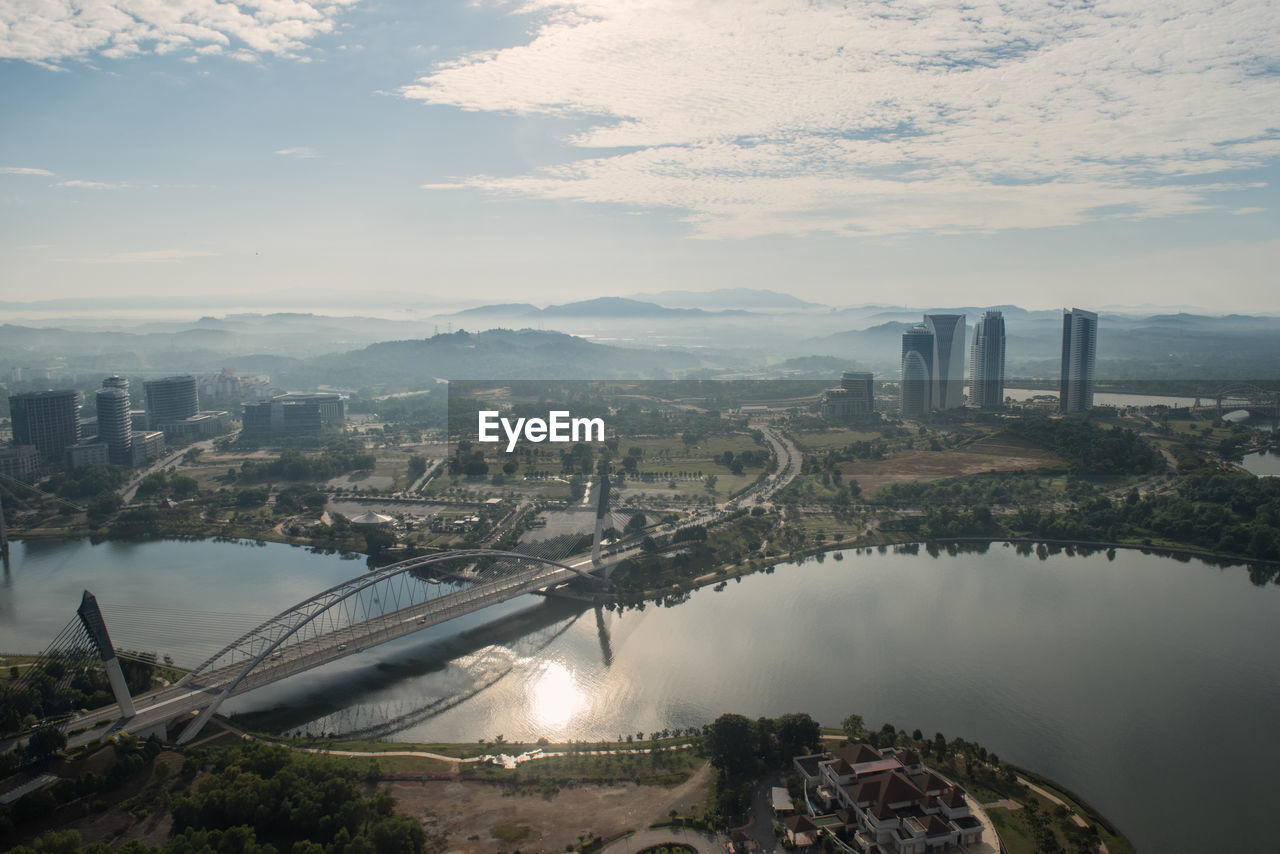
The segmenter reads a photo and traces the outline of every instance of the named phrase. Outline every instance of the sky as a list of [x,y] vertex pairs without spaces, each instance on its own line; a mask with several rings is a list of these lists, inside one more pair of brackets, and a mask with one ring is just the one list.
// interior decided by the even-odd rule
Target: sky
[[115,0],[0,0],[0,302],[97,297],[226,303],[278,294],[301,310],[343,301],[417,306],[506,301],[546,303],[668,289],[769,288],[830,305],[1200,306],[1209,311],[1280,312],[1275,270],[1280,269],[1280,9],[1265,0],[1062,0],[1058,2],[915,0],[319,0]]

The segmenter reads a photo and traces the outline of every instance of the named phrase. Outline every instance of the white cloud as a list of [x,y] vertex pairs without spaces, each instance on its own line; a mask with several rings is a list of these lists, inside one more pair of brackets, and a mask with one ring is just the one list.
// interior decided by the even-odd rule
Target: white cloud
[[55,174],[48,170],[38,168],[26,167],[0,167],[0,174],[8,174],[38,176],[44,176],[49,177]]
[[277,155],[301,159],[312,159],[320,157],[319,153],[310,147],[290,147],[288,148],[279,149],[274,152]]
[[898,0],[840,3],[803,0],[530,0],[519,11],[541,17],[527,45],[463,56],[400,90],[408,98],[470,110],[587,119],[589,125],[568,141],[591,154],[574,162],[521,175],[474,175],[458,183],[499,194],[678,209],[700,237],[743,237],[782,233],[896,234],[921,231],[958,232],[1069,225],[1104,218],[1152,218],[1215,209],[1214,193],[1238,187],[1223,174],[1272,164],[1280,153],[1275,107],[1280,100],[1280,19],[1266,0],[1180,0],[1154,5],[1136,0],[1045,5],[1027,0]]
[[83,189],[99,190],[122,189],[131,186],[126,182],[107,182],[91,181],[76,179],[64,180],[56,183],[52,186],[60,188]]
[[47,67],[64,59],[95,54],[114,60],[147,53],[193,52],[199,54],[224,53],[235,58],[255,58],[262,55],[296,57],[311,38],[335,30],[335,20],[343,9],[357,0],[234,0],[35,0],[0,0],[0,58],[22,59]]
[[114,253],[110,255],[98,257],[74,258],[60,259],[68,262],[100,264],[133,263],[177,263],[187,259],[196,258],[216,257],[218,253],[201,250],[169,249]]

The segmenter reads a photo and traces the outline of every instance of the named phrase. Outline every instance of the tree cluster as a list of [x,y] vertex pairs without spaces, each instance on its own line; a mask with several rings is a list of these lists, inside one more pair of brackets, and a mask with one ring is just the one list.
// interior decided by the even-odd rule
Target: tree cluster
[[375,454],[359,451],[331,450],[316,456],[308,456],[296,450],[284,450],[276,460],[247,460],[241,465],[240,479],[247,482],[272,480],[307,481],[324,480],[347,472],[373,469],[376,462]]

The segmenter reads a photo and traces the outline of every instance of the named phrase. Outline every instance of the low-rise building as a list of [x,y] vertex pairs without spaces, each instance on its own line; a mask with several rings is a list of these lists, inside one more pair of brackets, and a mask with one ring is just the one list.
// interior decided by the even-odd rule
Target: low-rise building
[[194,415],[174,422],[164,423],[161,427],[166,436],[173,438],[196,439],[208,438],[224,434],[230,429],[231,418],[229,411],[200,411]]
[[34,481],[41,459],[39,449],[33,445],[6,445],[0,447],[0,475],[29,483]]
[[165,446],[165,434],[161,431],[133,431],[131,438],[131,444],[134,468],[140,466],[152,460],[157,458],[163,453]]
[[95,466],[107,466],[110,462],[108,445],[95,436],[90,438],[81,440],[66,448],[66,465],[73,470]]

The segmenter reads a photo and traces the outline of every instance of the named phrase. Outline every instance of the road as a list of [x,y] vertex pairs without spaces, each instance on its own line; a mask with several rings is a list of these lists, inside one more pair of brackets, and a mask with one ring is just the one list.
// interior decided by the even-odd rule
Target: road
[[[151,474],[164,470],[177,468],[181,463],[182,457],[188,452],[194,449],[199,449],[205,453],[213,449],[215,439],[211,438],[197,442],[181,449],[170,452],[163,455],[146,468],[138,472],[120,489],[119,493],[125,504],[133,503],[140,482]],[[233,439],[238,432],[229,435]],[[225,438],[220,436],[216,439]]]

